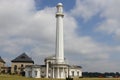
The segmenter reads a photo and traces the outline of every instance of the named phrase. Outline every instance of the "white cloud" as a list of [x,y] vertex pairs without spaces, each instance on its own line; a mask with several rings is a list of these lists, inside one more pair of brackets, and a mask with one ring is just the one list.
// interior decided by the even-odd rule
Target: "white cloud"
[[76,0],[76,7],[75,5],[74,9],[71,10],[72,15],[74,15],[76,17],[82,17],[86,22],[88,20],[95,15],[101,11],[104,6],[105,5],[107,4],[105,4],[106,0],[91,0],[93,1],[87,0]]
[[99,25],[100,26],[96,29],[98,30],[106,32],[108,34],[113,34],[118,35],[117,32],[119,32],[119,25],[120,27],[119,22],[120,21],[112,19],[108,19],[104,21]]
[[87,0],[76,0],[76,5],[72,11],[71,9],[72,15],[73,15],[77,17],[81,17],[86,21],[90,20],[91,19],[95,16],[95,15],[100,14],[98,15],[99,17],[105,19],[101,22],[99,22],[99,24],[96,30],[102,32],[102,31],[106,33],[107,34],[111,35],[112,33],[118,40],[120,36],[119,33],[120,35],[120,26],[119,28],[120,24],[119,26],[120,16],[120,11],[119,9],[120,5],[120,1],[118,0],[91,0],[93,1]]
[[26,21],[26,19],[28,19],[31,14],[34,7],[34,4],[32,0],[31,1],[29,0],[24,1],[22,0],[23,1],[15,0],[17,1],[11,0],[9,1],[5,0],[1,0],[0,5],[0,19],[1,17],[0,23],[1,21],[0,28],[1,26],[0,32],[3,34],[0,34],[1,36],[4,35],[2,36],[7,35],[14,35],[20,31],[17,31],[18,28],[20,30],[25,25]]
[[[76,17],[79,18],[83,18],[84,21],[87,21],[92,20],[93,17],[97,15],[102,19],[103,19],[101,23],[101,20],[97,26],[96,26],[95,30],[96,30],[103,33],[104,32],[105,34],[112,35],[110,36],[114,39],[116,36],[116,39],[119,39],[120,35],[119,36],[120,32],[119,22],[120,20],[120,11],[119,9],[120,5],[120,1],[118,0],[91,0],[93,1],[87,0],[76,0],[76,6],[71,10],[71,14]],[[100,68],[101,65],[98,64],[100,60],[104,60],[103,61],[99,63],[113,66],[111,68],[116,68],[112,70],[115,71],[119,70],[118,69],[117,65],[118,66],[117,62],[111,62],[111,64],[105,60],[109,60],[112,61],[112,59],[111,55],[114,54],[119,53],[119,44],[111,46],[106,44],[102,43],[95,42],[92,38],[88,36],[81,37],[77,37],[73,36],[75,37],[71,40],[75,40],[71,42],[69,42],[69,49],[73,51],[78,51],[75,53],[79,52],[80,54],[84,54],[89,61],[96,60],[96,64],[99,65],[95,68],[91,69],[88,70],[92,70],[98,68],[102,71],[105,71]],[[91,68],[95,65],[88,63],[84,63],[86,61],[83,61],[83,66],[85,64],[91,66],[90,68]],[[73,43],[74,41],[74,44],[70,46],[70,43]],[[108,69],[105,70],[111,71],[110,68]],[[75,46],[77,47],[72,47]],[[103,67],[105,67],[104,65]]]
[[119,0],[113,1],[115,0],[111,0],[108,4],[106,4],[105,8],[104,8],[102,13],[101,11],[101,17],[105,18],[105,19],[99,26],[97,30],[106,32],[106,33],[110,35],[112,34],[116,37],[113,38],[120,39],[119,37],[120,37],[119,33],[120,35],[120,29],[119,25],[120,27],[119,21],[120,23],[120,10],[119,9],[120,5],[120,1]]

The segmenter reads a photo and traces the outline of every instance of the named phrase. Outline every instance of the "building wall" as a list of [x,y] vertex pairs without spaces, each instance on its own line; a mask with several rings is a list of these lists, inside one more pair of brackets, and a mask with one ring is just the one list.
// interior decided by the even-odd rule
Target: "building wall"
[[4,67],[5,65],[5,63],[1,62],[0,63],[0,74],[2,70],[1,67]]
[[35,78],[41,78],[41,73],[39,72],[41,72],[40,68],[32,68],[32,77]]
[[40,68],[27,67],[25,69],[25,76],[28,77],[37,78],[41,78],[41,68],[39,67]]
[[[21,71],[24,70],[25,66],[28,65],[33,65],[33,63],[29,63],[19,62],[12,62],[11,69],[11,73],[16,73],[20,74]],[[17,66],[16,71],[15,70],[15,66]],[[22,67],[22,65],[23,65],[23,66]]]
[[4,67],[5,63],[1,62],[0,63],[0,67]]
[[82,70],[79,68],[72,68],[74,69],[70,69],[69,72],[69,76],[72,77],[82,77]]
[[32,68],[30,67],[26,67],[25,70],[25,76],[28,77],[32,77]]
[[46,67],[42,67],[41,70],[41,76],[43,79],[46,75]]
[[[38,78],[42,78],[40,77],[44,78],[47,76],[45,76],[46,74],[46,67],[39,67],[35,68],[34,66],[32,67],[26,67],[25,70],[25,74],[26,72],[25,76],[27,77]],[[82,77],[82,72],[81,68],[70,68],[69,71],[69,76],[73,78],[77,78]],[[61,67],[59,70],[60,74],[59,72],[61,78],[64,78],[68,77],[68,68],[65,69],[63,74],[63,70]],[[54,72],[55,76],[53,77],[51,76],[53,76],[52,73],[53,73],[51,68],[49,68],[49,72],[48,73],[50,77],[47,78],[55,78],[56,78],[57,74],[56,71]],[[56,69],[55,67],[54,70]]]

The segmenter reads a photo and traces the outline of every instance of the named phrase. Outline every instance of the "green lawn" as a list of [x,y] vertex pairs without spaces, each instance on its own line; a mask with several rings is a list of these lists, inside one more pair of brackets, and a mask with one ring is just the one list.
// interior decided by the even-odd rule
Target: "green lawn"
[[[26,78],[21,76],[11,75],[0,75],[0,80],[62,80],[60,79],[49,79],[41,78],[37,79],[33,78]],[[81,78],[79,79],[73,79],[76,80],[120,80],[120,78]]]

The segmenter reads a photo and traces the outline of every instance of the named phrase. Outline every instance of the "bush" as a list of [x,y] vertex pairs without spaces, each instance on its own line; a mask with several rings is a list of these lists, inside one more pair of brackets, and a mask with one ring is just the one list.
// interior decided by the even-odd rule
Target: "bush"
[[73,80],[73,78],[66,78],[66,80]]

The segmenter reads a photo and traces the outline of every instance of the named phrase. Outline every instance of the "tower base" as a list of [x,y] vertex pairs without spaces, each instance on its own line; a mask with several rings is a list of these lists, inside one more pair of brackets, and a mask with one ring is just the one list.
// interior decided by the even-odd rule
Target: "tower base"
[[66,64],[53,64],[52,67],[52,78],[53,78],[66,79],[64,78],[68,77],[68,65]]

